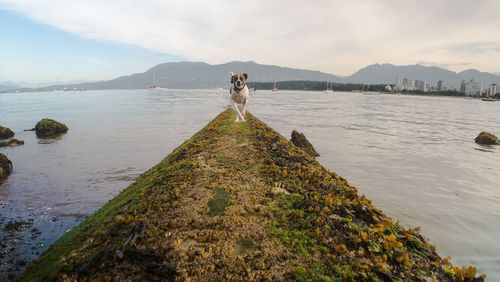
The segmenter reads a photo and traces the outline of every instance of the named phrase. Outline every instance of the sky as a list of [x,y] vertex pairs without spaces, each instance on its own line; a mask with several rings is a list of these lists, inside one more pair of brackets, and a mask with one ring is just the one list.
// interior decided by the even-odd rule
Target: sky
[[342,76],[347,76],[368,65],[376,63],[389,63],[399,65],[418,64],[443,67],[456,72],[471,68],[500,74],[500,0],[317,0],[313,1],[285,0],[226,1],[158,0],[143,1],[127,0],[0,0],[0,82],[7,81],[39,83],[81,80],[102,80],[144,71],[157,64],[174,61],[203,61],[213,65],[238,60],[316,70]]

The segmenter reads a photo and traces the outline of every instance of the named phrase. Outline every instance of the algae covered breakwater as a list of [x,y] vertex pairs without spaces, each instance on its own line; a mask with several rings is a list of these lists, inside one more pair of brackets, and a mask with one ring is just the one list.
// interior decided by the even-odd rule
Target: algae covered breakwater
[[154,167],[147,172],[83,223],[66,234],[45,252],[28,270],[21,280],[30,281],[63,280],[235,280],[297,280],[301,281],[368,280],[420,280],[431,279],[445,281],[484,280],[476,276],[474,267],[461,268],[452,266],[447,258],[440,258],[429,242],[418,233],[418,229],[406,229],[386,216],[339,176],[323,167],[308,155],[251,115],[246,123],[233,123],[234,117],[231,111],[225,111]]

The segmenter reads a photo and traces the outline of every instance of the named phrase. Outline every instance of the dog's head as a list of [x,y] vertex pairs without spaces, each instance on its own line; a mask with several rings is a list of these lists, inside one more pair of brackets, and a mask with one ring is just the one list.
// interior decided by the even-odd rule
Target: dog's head
[[245,87],[247,81],[248,75],[245,73],[241,74],[235,74],[231,76],[231,82],[237,89],[241,89]]

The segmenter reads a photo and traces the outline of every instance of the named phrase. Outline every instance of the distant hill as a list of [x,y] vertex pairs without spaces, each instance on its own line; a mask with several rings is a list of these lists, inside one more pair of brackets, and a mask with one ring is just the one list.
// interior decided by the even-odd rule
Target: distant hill
[[432,85],[437,85],[437,80],[442,80],[446,86],[450,86],[459,87],[462,80],[469,80],[472,78],[475,80],[483,83],[485,87],[493,83],[500,83],[500,76],[494,74],[483,72],[473,69],[466,70],[458,73],[445,69],[437,67],[417,65],[398,66],[390,64],[374,64],[361,69],[346,79],[346,81],[354,83],[377,84],[395,83],[395,79],[398,75],[403,78],[423,80]]
[[[262,82],[295,81],[327,81],[341,83],[376,84],[393,84],[397,75],[403,78],[423,80],[432,85],[437,85],[437,80],[443,80],[445,86],[459,87],[461,81],[473,79],[482,83],[486,89],[492,83],[500,84],[500,75],[483,72],[473,69],[466,70],[458,73],[443,68],[418,65],[397,66],[390,64],[376,64],[365,67],[348,77],[342,77],[317,71],[298,69],[271,65],[259,64],[251,61],[245,62],[235,61],[229,63],[213,65],[202,62],[174,62],[159,64],[142,73],[138,73],[106,81],[78,83],[77,84],[55,85],[40,88],[40,90],[52,90],[60,88],[95,90],[104,89],[144,89],[154,85],[154,76],[156,76],[156,85],[168,88],[187,89],[209,89],[229,86],[229,72],[233,71],[236,73],[245,72],[249,74],[249,81]],[[0,91],[13,90],[17,86],[0,85]],[[21,91],[29,91],[30,89],[23,89]]]
[[[67,85],[61,85],[58,87],[81,88],[89,90],[98,89],[126,89],[130,88],[137,89],[146,88],[153,85],[155,75],[157,85],[168,88],[190,88],[197,89],[202,88],[206,89],[208,88],[229,87],[230,71],[237,73],[244,72],[249,73],[249,81],[271,82],[275,81],[294,80],[335,81],[340,82],[342,79],[336,76],[317,71],[306,70],[270,65],[258,64],[252,61],[246,62],[236,62],[214,65],[201,62],[177,62],[165,63],[157,65],[143,73],[138,73],[127,76],[123,76],[112,80],[96,82]],[[55,89],[57,86],[45,87],[46,90]]]
[[6,91],[16,89],[20,87],[16,84],[11,82],[0,82],[0,91]]

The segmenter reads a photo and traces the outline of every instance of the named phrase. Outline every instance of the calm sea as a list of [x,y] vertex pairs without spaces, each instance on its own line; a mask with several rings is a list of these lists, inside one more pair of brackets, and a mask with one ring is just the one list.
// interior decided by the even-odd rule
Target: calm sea
[[[452,256],[457,264],[472,264],[488,275],[490,281],[500,281],[500,151],[500,147],[475,145],[473,139],[483,129],[500,137],[500,103],[460,98],[445,98],[390,95],[365,95],[357,93],[334,93],[289,91],[272,92],[258,91],[251,95],[249,111],[288,138],[293,128],[304,132],[320,153],[319,161],[348,180],[385,212],[407,226],[421,226],[423,234],[436,245],[440,254]],[[55,240],[101,206],[206,124],[229,104],[227,91],[183,90],[152,91],[148,90],[121,91],[52,92],[0,94],[0,124],[10,127],[26,145],[10,148],[0,148],[0,153],[7,154],[14,164],[14,173],[0,185],[0,281],[10,273],[17,273]],[[38,140],[34,133],[22,131],[33,127],[37,121],[46,116],[67,123],[70,132],[55,140]],[[3,227],[14,222],[21,223],[16,231],[7,232]]]

